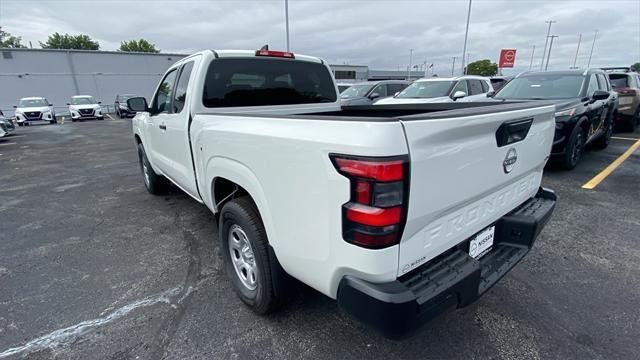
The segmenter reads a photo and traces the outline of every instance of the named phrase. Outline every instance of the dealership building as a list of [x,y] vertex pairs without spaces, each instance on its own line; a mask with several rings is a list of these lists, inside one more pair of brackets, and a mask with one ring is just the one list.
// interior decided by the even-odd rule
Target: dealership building
[[[181,54],[159,53],[160,54],[104,51],[34,49],[0,49],[0,107],[7,115],[11,115],[13,107],[21,97],[40,96],[47,98],[61,114],[72,95],[92,95],[106,107],[112,107],[117,94],[135,94],[150,97],[161,77],[171,64],[187,55]],[[394,79],[407,79],[408,71],[380,70],[371,70],[368,66],[350,65],[330,65],[337,82],[347,83],[371,80]],[[412,78],[420,77],[418,73],[414,71]]]

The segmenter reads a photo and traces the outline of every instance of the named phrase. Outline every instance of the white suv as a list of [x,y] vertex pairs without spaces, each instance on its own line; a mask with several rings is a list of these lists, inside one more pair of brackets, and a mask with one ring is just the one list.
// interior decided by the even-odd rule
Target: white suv
[[443,78],[434,77],[432,78],[425,78],[417,80],[395,96],[379,100],[373,105],[394,104],[413,104],[430,103],[465,102],[480,101],[485,98],[487,93],[493,90],[490,80],[484,77],[468,75],[459,77]]
[[86,119],[96,119],[103,120],[104,116],[102,112],[101,103],[100,101],[96,101],[92,96],[88,95],[80,95],[71,97],[71,102],[67,104],[69,106],[69,110],[73,122],[78,121],[82,121]]
[[20,99],[17,106],[14,106],[15,110],[14,110],[16,121],[20,127],[34,123],[49,123],[53,124],[57,123],[55,112],[53,108],[53,104],[50,104],[46,98],[42,97],[29,97]]

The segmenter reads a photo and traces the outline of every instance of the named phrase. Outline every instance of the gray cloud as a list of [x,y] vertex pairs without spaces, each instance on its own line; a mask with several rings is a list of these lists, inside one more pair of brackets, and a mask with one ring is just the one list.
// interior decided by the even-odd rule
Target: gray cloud
[[[253,49],[267,43],[273,48],[285,48],[284,19],[284,1],[72,1],[58,1],[0,0],[0,24],[8,31],[36,45],[52,32],[86,33],[98,40],[103,50],[115,50],[123,39],[146,38],[166,52],[190,53],[203,49]],[[292,51],[323,57],[332,63],[364,64],[379,69],[407,68],[410,47],[414,49],[414,63],[433,62],[437,73],[445,74],[451,71],[451,56],[461,57],[467,1],[319,1],[289,0]],[[540,64],[546,31],[545,19],[556,19],[552,33],[560,36],[554,43],[550,64],[552,68],[568,68],[573,61],[579,32],[584,34],[578,58],[578,66],[586,66],[595,28],[599,30],[591,66],[627,65],[640,60],[640,1],[489,1],[475,0],[473,4],[468,49],[472,60],[486,58],[496,61],[500,48],[516,48],[518,53],[515,71],[528,70],[532,47],[536,46],[534,69]]]

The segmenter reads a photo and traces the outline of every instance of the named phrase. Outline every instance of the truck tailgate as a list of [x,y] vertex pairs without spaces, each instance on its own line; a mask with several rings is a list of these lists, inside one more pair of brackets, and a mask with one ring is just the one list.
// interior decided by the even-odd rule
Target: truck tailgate
[[555,126],[554,113],[555,107],[544,104],[537,107],[527,108],[522,107],[500,112],[482,112],[478,114],[466,115],[457,111],[424,118],[408,117],[402,119],[410,157],[410,180],[409,203],[406,225],[400,245],[398,276],[404,274],[466,240],[487,227],[520,204],[536,194],[541,181],[542,172],[552,145]]

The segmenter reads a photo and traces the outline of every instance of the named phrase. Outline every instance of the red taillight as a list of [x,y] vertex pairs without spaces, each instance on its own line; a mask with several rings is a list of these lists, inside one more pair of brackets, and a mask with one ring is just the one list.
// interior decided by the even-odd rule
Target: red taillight
[[619,95],[628,96],[635,96],[636,94],[636,90],[631,88],[614,88],[613,90],[617,92]]
[[263,50],[257,50],[255,54],[256,56],[277,57],[294,59],[295,57],[294,53],[288,52],[279,51]]
[[338,155],[330,155],[334,165],[340,173],[350,179],[351,187],[351,196],[350,201],[343,205],[343,239],[352,244],[373,249],[378,249],[394,245],[399,242],[406,215],[406,196],[408,184],[408,157],[404,156],[399,157],[369,158]]
[[387,162],[377,161],[366,161],[342,158],[335,158],[336,163],[339,171],[355,177],[362,177],[382,181],[392,181],[401,180],[403,176],[403,161],[391,161]]
[[401,207],[396,207],[387,209],[365,206],[358,204],[347,205],[346,212],[346,218],[351,221],[361,224],[371,226],[386,226],[398,224],[400,222],[401,214]]

